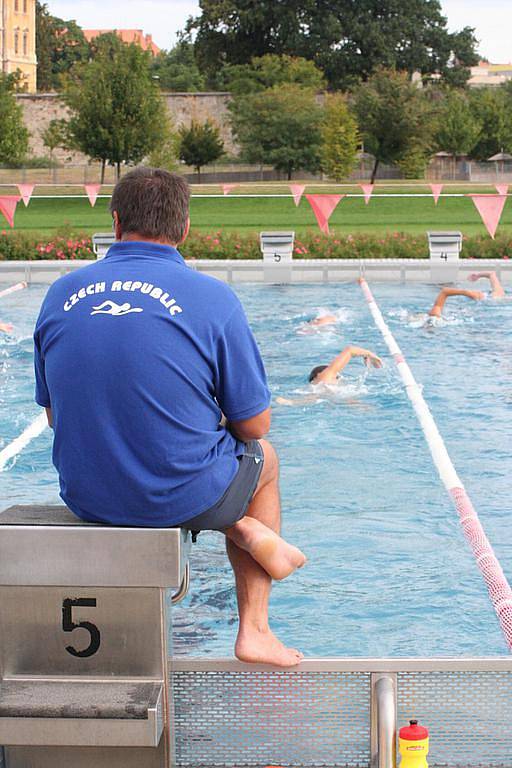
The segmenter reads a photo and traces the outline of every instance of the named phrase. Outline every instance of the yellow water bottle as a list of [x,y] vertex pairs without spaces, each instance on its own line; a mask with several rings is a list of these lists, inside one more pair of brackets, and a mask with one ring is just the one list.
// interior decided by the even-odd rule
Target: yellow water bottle
[[418,720],[410,720],[410,725],[401,728],[399,732],[399,750],[401,757],[400,768],[428,768],[427,758],[429,746],[429,733],[426,727],[418,725]]

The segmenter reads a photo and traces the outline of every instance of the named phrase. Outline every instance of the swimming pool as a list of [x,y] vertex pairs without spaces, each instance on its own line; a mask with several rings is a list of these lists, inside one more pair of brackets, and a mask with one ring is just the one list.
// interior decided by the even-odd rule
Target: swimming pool
[[[435,472],[421,431],[394,366],[357,285],[321,286],[237,286],[264,355],[274,395],[295,398],[308,391],[306,375],[314,365],[327,361],[348,342],[370,347],[386,360],[383,370],[367,372],[357,360],[350,364],[343,383],[333,396],[293,407],[276,406],[271,437],[281,457],[284,534],[308,553],[309,565],[288,581],[274,586],[271,607],[273,629],[310,656],[419,656],[508,654],[505,643],[473,556],[464,541],[455,512]],[[512,405],[511,304],[453,302],[447,309],[448,323],[435,329],[422,329],[416,314],[430,306],[437,290],[432,286],[374,285],[373,292],[424,393],[451,455],[507,575],[512,578],[512,526],[509,521],[512,463],[508,425]],[[236,629],[236,613],[232,577],[219,534],[202,534],[192,554],[192,585],[190,594],[175,612],[174,650],[179,655],[231,655]],[[0,380],[1,446],[10,442],[39,412],[32,400],[33,385],[31,332],[45,288],[34,287],[1,300],[0,318],[15,322],[15,334],[0,339]],[[0,474],[1,504],[58,502],[57,478],[50,462],[51,433],[47,430]],[[302,335],[301,324],[323,308],[338,309],[340,321],[335,330]]]

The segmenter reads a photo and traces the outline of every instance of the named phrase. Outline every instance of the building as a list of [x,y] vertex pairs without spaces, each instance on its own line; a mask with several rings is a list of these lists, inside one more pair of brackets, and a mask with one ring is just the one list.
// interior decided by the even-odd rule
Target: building
[[36,73],[37,69],[36,50],[36,0],[0,0],[0,59],[2,72],[11,73],[20,72],[22,77],[20,89],[32,93],[36,92]]
[[486,61],[482,61],[476,66],[471,68],[471,77],[468,82],[469,87],[498,86],[512,79],[512,64],[492,64]]
[[115,33],[124,43],[129,44],[134,43],[139,46],[144,50],[149,50],[154,57],[160,52],[159,47],[153,42],[151,34],[144,34],[143,30],[139,29],[84,29],[83,32],[86,39],[89,42],[100,35],[108,33]]

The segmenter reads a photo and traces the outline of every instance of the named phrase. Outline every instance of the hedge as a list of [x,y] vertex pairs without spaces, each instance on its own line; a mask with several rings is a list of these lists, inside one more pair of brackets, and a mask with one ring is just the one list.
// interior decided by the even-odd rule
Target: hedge
[[[359,234],[342,236],[334,235],[330,237],[313,232],[295,239],[294,257],[299,259],[346,258],[371,258],[376,259],[399,258],[428,258],[428,247],[426,237],[397,233],[382,235]],[[93,259],[92,238],[86,233],[61,233],[46,241],[27,234],[5,230],[0,232],[0,260]],[[218,231],[208,234],[193,231],[180,250],[184,257],[190,259],[261,259],[257,234],[243,235]],[[512,235],[500,235],[494,240],[486,236],[464,238],[462,258],[488,259],[512,258]]]

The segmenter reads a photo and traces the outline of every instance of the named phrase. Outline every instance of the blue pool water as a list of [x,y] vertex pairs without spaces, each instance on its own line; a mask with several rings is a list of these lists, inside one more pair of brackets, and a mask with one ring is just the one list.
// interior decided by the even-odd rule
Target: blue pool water
[[[306,551],[310,562],[301,572],[274,587],[271,604],[272,625],[279,635],[311,656],[504,655],[508,652],[478,569],[462,535],[455,512],[435,472],[421,430],[359,288],[354,285],[262,287],[237,286],[261,347],[274,396],[297,398],[309,392],[305,376],[314,365],[326,362],[348,342],[370,347],[386,360],[383,370],[367,372],[360,361],[352,361],[338,390],[326,398],[290,407],[275,405],[271,436],[281,458],[284,535]],[[415,315],[432,305],[435,287],[374,285],[372,289],[385,317],[400,344],[432,410],[453,461],[469,493],[508,578],[512,580],[512,525],[510,521],[512,463],[509,420],[512,408],[512,302],[472,304],[459,300],[448,306],[448,323],[434,329],[422,329]],[[175,611],[174,652],[185,655],[231,655],[236,629],[236,610],[232,577],[223,549],[222,536],[202,533],[192,555],[192,584],[189,596]],[[19,434],[39,412],[32,400],[33,386],[31,332],[45,289],[36,287],[0,300],[0,319],[14,321],[14,335],[0,338],[0,448]],[[50,459],[51,434],[48,429],[0,473],[1,508],[14,503],[58,502],[58,484]],[[300,325],[323,308],[338,311],[341,320],[335,330],[303,335]]]

